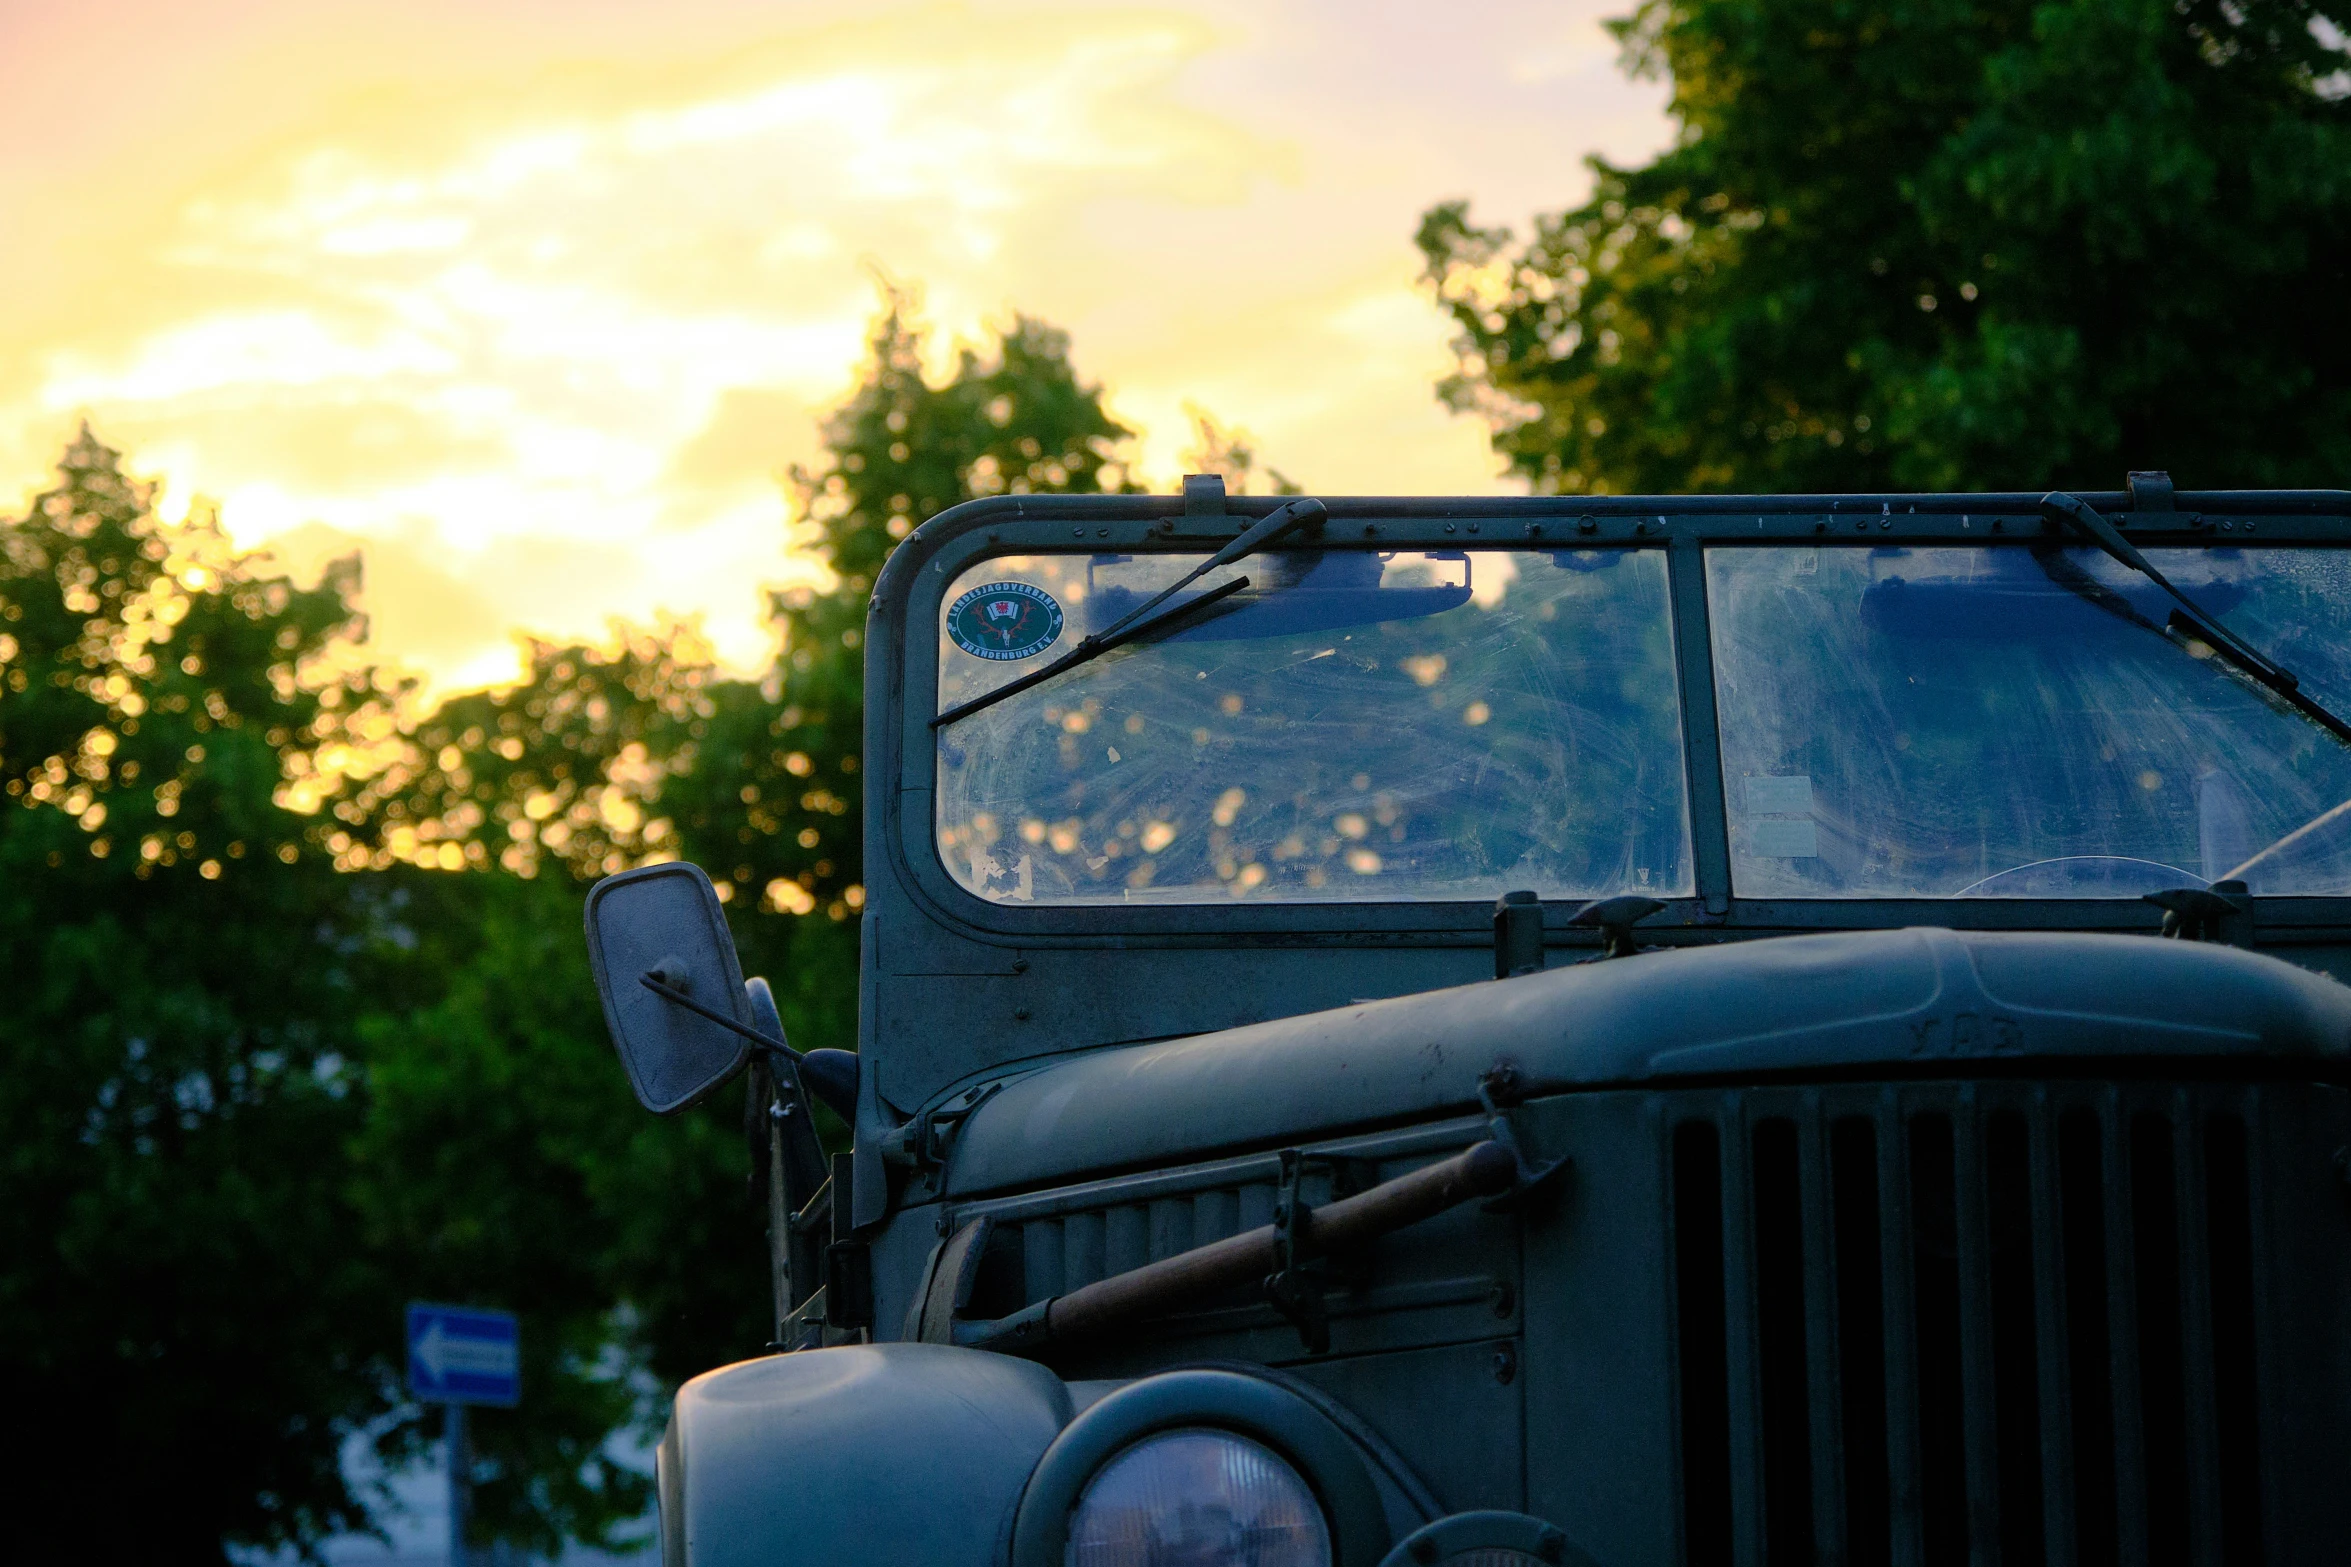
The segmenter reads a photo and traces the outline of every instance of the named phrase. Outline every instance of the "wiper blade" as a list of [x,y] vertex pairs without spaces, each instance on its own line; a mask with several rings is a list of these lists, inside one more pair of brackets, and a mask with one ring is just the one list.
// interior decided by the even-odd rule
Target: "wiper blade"
[[2040,502],[2043,515],[2062,526],[2070,526],[2114,559],[2150,580],[2178,605],[2169,618],[2172,627],[2195,636],[2259,684],[2346,744],[2351,746],[2351,724],[2302,690],[2297,677],[2226,627],[2185,594],[2095,509],[2064,492],[2050,492]]
[[941,712],[929,722],[934,729],[979,711],[1183,619],[1249,585],[1247,577],[1236,579],[1162,610],[1169,599],[1209,571],[1236,562],[1309,525],[1319,524],[1328,514],[1321,501],[1303,497],[1274,510],[1187,574],[1102,630],[1091,634],[1056,661]]
[[1250,579],[1244,576],[1227,582],[1139,621],[1128,616],[1114,629],[1089,636],[1058,660],[943,711],[931,720],[932,728],[939,728],[1035,686],[1077,666],[1192,615],[1250,585]]

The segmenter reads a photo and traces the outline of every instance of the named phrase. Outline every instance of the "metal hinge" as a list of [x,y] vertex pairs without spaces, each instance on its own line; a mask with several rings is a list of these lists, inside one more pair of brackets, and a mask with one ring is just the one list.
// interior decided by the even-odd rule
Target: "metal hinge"
[[967,1118],[1005,1085],[999,1080],[972,1090],[947,1105],[925,1111],[881,1138],[880,1153],[886,1163],[913,1168],[938,1168],[944,1166],[954,1138]]

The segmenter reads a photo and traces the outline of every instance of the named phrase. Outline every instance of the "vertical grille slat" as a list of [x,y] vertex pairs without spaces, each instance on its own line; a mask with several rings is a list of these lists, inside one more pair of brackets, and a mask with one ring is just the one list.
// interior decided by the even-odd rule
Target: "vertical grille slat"
[[1105,1216],[1100,1212],[1081,1212],[1068,1215],[1060,1221],[1063,1232],[1062,1258],[1064,1289],[1073,1290],[1106,1277],[1105,1258]]
[[2043,1494],[2043,1547],[2050,1567],[2079,1567],[2080,1558],[2071,1524],[2076,1493],[2071,1385],[2068,1375],[2067,1305],[2056,1112],[2046,1089],[2034,1089],[2026,1111],[2032,1231],[2034,1238],[2034,1332],[2040,1423],[2038,1436]]
[[1908,1119],[1911,1239],[1920,1475],[1920,1522],[1926,1567],[1963,1567],[1969,1556],[1969,1458],[1965,1427],[1965,1381],[1962,1355],[1955,1146],[1952,1122],[1946,1114],[1918,1113]]
[[1722,1199],[1726,1362],[1729,1424],[1733,1437],[1729,1447],[1733,1561],[1751,1567],[1763,1560],[1765,1531],[1763,1473],[1765,1458],[1752,1434],[1763,1430],[1753,1214],[1750,1200],[1753,1151],[1747,1123],[1734,1106],[1722,1118],[1722,1167],[1727,1180]]
[[2148,1538],[2144,1559],[2155,1567],[2186,1567],[2190,1537],[2189,1488],[2177,1174],[2171,1119],[2158,1112],[2141,1110],[2131,1116],[2129,1129],[2140,1400],[2146,1471]]
[[1150,1260],[1157,1261],[1178,1255],[1192,1247],[1195,1199],[1188,1197],[1155,1199],[1146,1209],[1148,1231],[1146,1243]]
[[1104,1211],[1103,1265],[1106,1276],[1116,1275],[1141,1266],[1150,1260],[1147,1208],[1134,1204],[1120,1204]]
[[1812,1469],[1810,1375],[1806,1351],[1806,1257],[1800,1155],[1796,1123],[1782,1116],[1757,1121],[1751,1135],[1756,1337],[1762,1428],[1761,1459],[1765,1560],[1774,1566],[1810,1562],[1815,1556]]
[[1023,1284],[1025,1290],[1036,1296],[1056,1295],[1066,1291],[1064,1264],[1064,1224],[1057,1220],[1048,1219],[1021,1225]]
[[2081,1567],[2116,1567],[2120,1557],[2117,1523],[2111,1324],[2108,1310],[2105,1139],[2101,1120],[2093,1108],[2071,1108],[2058,1119],[2058,1151],[2066,1323],[2066,1357],[2073,1414],[2071,1456],[2076,1488],[2075,1543]]
[[1885,1330],[1884,1243],[1882,1234],[1878,1147],[1875,1123],[1863,1115],[1836,1117],[1830,1131],[1830,1196],[1834,1227],[1837,1348],[1844,1434],[1842,1471],[1847,1559],[1856,1567],[1888,1567],[1892,1560]]
[[1963,1093],[1953,1116],[1957,1280],[1967,1527],[1970,1541],[2002,1539],[2001,1453],[1996,1424],[1992,1271],[1994,1262],[1987,1207],[1986,1127],[1972,1090]]
[[2134,1213],[2129,1118],[2119,1089],[2107,1089],[2100,1100],[2101,1167],[2109,1339],[2109,1391],[2114,1412],[2112,1440],[2117,1548],[2122,1561],[2138,1567],[2149,1562],[2146,1426],[2140,1377],[2139,1298],[2132,1274],[2137,1237]]
[[1876,1106],[1881,1259],[1883,1267],[1882,1315],[1887,1401],[1888,1504],[1892,1558],[1897,1567],[1923,1567],[1925,1547],[1920,1526],[1922,1484],[1918,1416],[1917,1337],[1913,1303],[1915,1297],[1908,1148],[1897,1097],[1889,1088],[1880,1095]]
[[1839,1476],[1845,1444],[1843,1433],[1842,1368],[1837,1355],[1836,1257],[1826,1134],[1819,1094],[1807,1093],[1797,1122],[1803,1255],[1811,1262],[1802,1269],[1803,1321],[1806,1355],[1811,1517],[1818,1560],[1843,1563],[1851,1559]]
[[2254,1337],[2253,1224],[2247,1137],[2244,1120],[2233,1113],[2214,1116],[2205,1131],[2205,1198],[2209,1221],[2208,1275],[2211,1306],[2218,1468],[2219,1558],[2232,1567],[2263,1559],[2263,1536],[2259,1401]]
[[1977,1148],[1975,1177],[1963,1180],[1963,1192],[1971,1188],[1984,1217],[1982,1267],[1969,1270],[1984,1298],[1984,1370],[1970,1385],[1970,1435],[1982,1427],[1982,1498],[1977,1506],[1977,1529],[2001,1545],[2001,1561],[2010,1567],[2041,1567],[2048,1557],[2041,1527],[2041,1380],[2034,1310],[2034,1200],[2031,1196],[2031,1134],[2021,1110],[1994,1106],[1965,1145]]
[[2261,1441],[2256,1090],[2239,1086],[1991,1083],[1758,1089],[1682,1097],[1669,1131],[1684,1560],[1702,1564],[1832,1562],[1862,1567],[2124,1567],[2124,1563],[2257,1563],[2271,1539]]
[[2000,1558],[2007,1567],[2040,1567],[2046,1560],[2041,1412],[2031,1132],[2022,1110],[1993,1108],[1981,1121],[1981,1181],[1962,1183],[1981,1192],[1985,1257],[1982,1275],[1987,1296],[1989,1365],[1970,1393],[1984,1403],[1981,1415],[1971,1408],[1971,1428],[1980,1419],[1986,1444],[1987,1502],[1978,1527],[2000,1541]]
[[1719,1132],[1710,1122],[1687,1121],[1673,1129],[1671,1162],[1678,1349],[1684,1560],[1693,1567],[1714,1567],[1731,1562],[1730,1428],[1724,1284],[1723,1188]]
[[2192,1265],[2193,1259],[2210,1257],[2209,1217],[2202,1196],[2207,1188],[2201,1139],[2196,1134],[2197,1120],[2188,1095],[2183,1091],[2172,1094],[2166,1117],[2172,1143],[2174,1174],[2173,1202],[2178,1221],[2179,1264],[2176,1279],[2182,1330],[2183,1438],[2188,1523],[2188,1559],[2201,1565],[2218,1561],[2217,1417],[2208,1269]]

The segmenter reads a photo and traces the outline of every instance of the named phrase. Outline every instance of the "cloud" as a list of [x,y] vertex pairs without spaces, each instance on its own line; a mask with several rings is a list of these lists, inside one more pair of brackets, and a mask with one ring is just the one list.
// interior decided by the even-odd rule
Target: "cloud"
[[850,387],[875,301],[871,266],[921,284],[942,357],[1023,308],[1071,328],[1081,366],[1145,432],[1146,474],[1171,483],[1195,403],[1253,431],[1268,461],[1338,491],[1488,488],[1496,482],[1481,430],[1445,415],[1428,393],[1446,361],[1444,324],[1417,291],[1408,237],[1419,207],[1463,187],[1574,196],[1580,146],[1663,138],[1654,100],[1583,92],[1563,108],[1553,83],[1599,37],[1586,15],[1479,0],[1439,27],[1413,7],[1191,0],[1177,6],[878,6],[683,0],[665,8],[362,1],[329,13],[282,0],[102,0],[115,68],[160,86],[105,124],[68,114],[51,75],[94,68],[81,32],[32,28],[29,56],[0,51],[0,201],[31,244],[1,254],[0,472],[35,483],[83,413],[179,496],[212,496],[240,543],[329,535],[366,543],[379,646],[457,684],[506,659],[510,628],[595,635],[607,614],[702,613],[729,656],[755,660],[766,646],[755,585],[807,572],[787,554],[779,470],[813,453],[821,413]]

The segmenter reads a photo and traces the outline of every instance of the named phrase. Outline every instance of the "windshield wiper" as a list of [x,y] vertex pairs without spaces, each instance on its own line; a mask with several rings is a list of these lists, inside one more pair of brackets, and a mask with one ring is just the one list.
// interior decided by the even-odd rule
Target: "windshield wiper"
[[1249,585],[1248,577],[1234,579],[1163,610],[1160,606],[1209,571],[1240,560],[1309,525],[1319,524],[1328,514],[1321,501],[1303,497],[1274,510],[1184,576],[1102,630],[1088,635],[1065,655],[1043,667],[940,712],[930,723],[935,729],[983,709],[1190,616]]
[[2298,678],[2230,630],[2180,590],[2093,507],[2063,492],[2050,492],[2040,502],[2043,515],[2061,526],[2070,526],[2118,562],[2136,571],[2165,592],[2178,606],[2169,617],[2173,628],[2192,634],[2241,671],[2347,745],[2351,745],[2351,724],[2302,690]]

